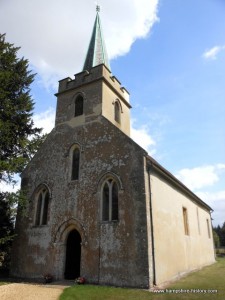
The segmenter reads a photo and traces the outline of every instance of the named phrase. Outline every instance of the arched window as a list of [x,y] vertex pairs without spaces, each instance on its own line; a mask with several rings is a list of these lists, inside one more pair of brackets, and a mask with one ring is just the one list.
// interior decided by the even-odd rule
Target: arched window
[[102,221],[114,221],[118,220],[118,188],[117,184],[114,180],[110,179],[109,179],[105,181],[102,188]]
[[109,186],[108,182],[105,182],[103,189],[102,196],[102,220],[104,221],[108,221],[109,219]]
[[82,115],[83,115],[83,97],[80,95],[76,98],[75,103],[75,117]]
[[39,226],[40,225],[47,225],[48,221],[49,200],[49,193],[47,189],[45,188],[44,188],[40,190],[37,196],[37,201],[36,216],[35,225]]
[[42,221],[42,225],[47,225],[48,218],[48,214],[49,200],[49,194],[48,192],[46,193],[45,194],[43,208]]
[[113,182],[112,187],[112,220],[118,220],[118,187],[116,183],[117,182]]
[[120,124],[121,120],[121,118],[120,105],[118,101],[117,100],[114,104],[114,118],[116,122]]
[[42,193],[40,193],[38,197],[37,203],[36,216],[36,225],[40,225],[41,214],[42,202]]
[[71,180],[78,180],[79,178],[79,174],[80,158],[80,151],[78,147],[77,147],[73,150],[72,157],[72,165]]

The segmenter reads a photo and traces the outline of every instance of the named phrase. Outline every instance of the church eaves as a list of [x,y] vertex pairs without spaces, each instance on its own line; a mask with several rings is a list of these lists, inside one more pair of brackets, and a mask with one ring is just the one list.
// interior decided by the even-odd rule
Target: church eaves
[[110,71],[110,67],[106,49],[102,31],[100,19],[99,14],[100,8],[98,5],[96,9],[97,13],[92,34],[89,46],[84,65],[83,70],[83,71],[88,70],[88,71],[92,68],[101,64],[104,64]]

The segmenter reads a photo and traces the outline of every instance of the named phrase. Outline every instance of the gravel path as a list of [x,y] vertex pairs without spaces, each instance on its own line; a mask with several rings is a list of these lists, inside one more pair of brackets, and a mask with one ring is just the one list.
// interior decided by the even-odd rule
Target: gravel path
[[65,286],[42,285],[24,284],[16,283],[12,283],[14,284],[1,285],[0,288],[0,299],[3,300],[57,300],[65,287]]

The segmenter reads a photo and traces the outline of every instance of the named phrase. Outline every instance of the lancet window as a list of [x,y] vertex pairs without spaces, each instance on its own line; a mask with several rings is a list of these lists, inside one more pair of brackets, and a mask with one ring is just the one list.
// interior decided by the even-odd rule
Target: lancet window
[[46,189],[48,188],[44,188],[40,190],[37,195],[37,200],[36,217],[35,224],[36,226],[43,225],[47,225],[48,221],[49,209],[49,191]]
[[121,122],[121,114],[120,105],[118,101],[117,100],[114,104],[114,118],[116,122],[120,124]]
[[116,182],[112,179],[108,179],[103,183],[102,190],[102,221],[114,221],[118,220],[118,187]]

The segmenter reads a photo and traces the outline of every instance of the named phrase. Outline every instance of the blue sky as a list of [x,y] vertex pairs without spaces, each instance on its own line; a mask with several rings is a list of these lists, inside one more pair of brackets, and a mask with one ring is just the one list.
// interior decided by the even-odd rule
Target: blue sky
[[[107,1],[101,0],[101,19],[112,72],[130,92],[130,99],[132,106],[132,137],[147,150],[161,164],[175,175],[214,209],[213,223],[222,225],[225,220],[225,80],[225,0],[127,0],[121,1],[117,0]],[[56,99],[54,94],[57,90],[57,81],[81,71],[95,18],[95,2],[90,0],[82,1],[62,0],[37,1],[27,0],[0,1],[0,29],[6,33],[7,40],[21,47],[20,54],[29,59],[32,69],[38,74],[32,88],[32,92],[35,102],[35,122],[47,131],[53,127]]]

